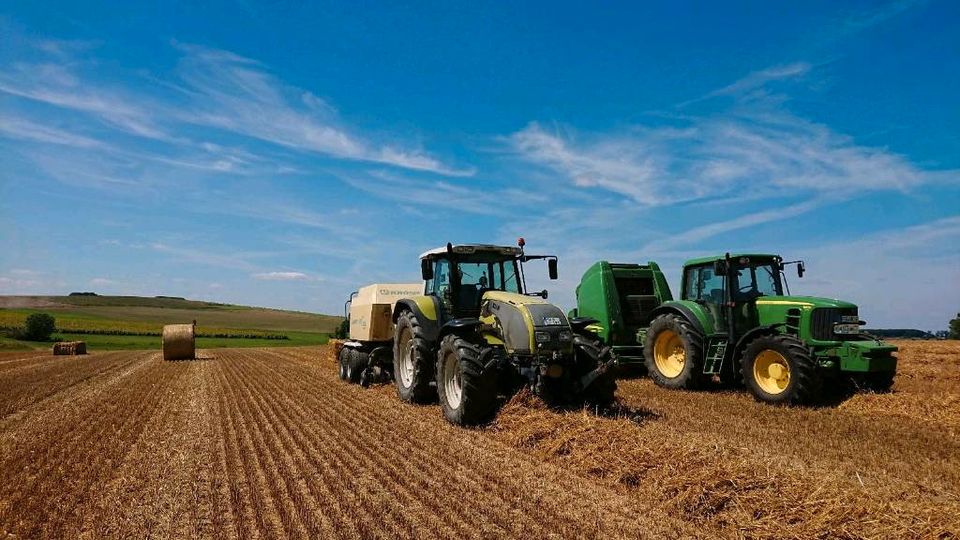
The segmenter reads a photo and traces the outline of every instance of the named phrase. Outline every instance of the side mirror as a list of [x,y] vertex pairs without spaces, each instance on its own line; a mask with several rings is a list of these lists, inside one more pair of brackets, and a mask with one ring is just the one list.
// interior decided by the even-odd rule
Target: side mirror
[[726,261],[722,260],[718,260],[714,262],[713,270],[715,275],[719,276],[723,276],[727,275],[727,268]]
[[804,274],[805,270],[805,266],[803,262],[802,261],[798,263],[797,268],[798,278],[802,278]]
[[432,261],[430,259],[426,258],[421,260],[421,274],[424,281],[430,280],[434,277]]
[[557,259],[548,259],[548,269],[549,277],[552,281],[558,279],[558,263]]
[[548,291],[545,289],[541,291],[540,295],[542,299],[546,300],[548,297]]

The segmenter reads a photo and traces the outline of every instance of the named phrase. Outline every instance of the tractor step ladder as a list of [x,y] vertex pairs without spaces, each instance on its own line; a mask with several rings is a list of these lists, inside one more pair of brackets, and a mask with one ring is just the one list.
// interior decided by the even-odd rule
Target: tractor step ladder
[[723,362],[726,355],[727,341],[727,335],[722,335],[711,336],[708,343],[707,352],[704,365],[704,373],[709,374],[719,374],[722,368]]

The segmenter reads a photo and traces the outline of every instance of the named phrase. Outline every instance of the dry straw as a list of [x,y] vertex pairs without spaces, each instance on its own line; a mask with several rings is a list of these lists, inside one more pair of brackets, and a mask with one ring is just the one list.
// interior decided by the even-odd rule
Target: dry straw
[[195,324],[174,324],[174,325],[164,325],[162,336],[162,347],[164,360],[177,360],[194,359],[195,355]]
[[86,354],[86,344],[82,341],[76,341],[72,342],[59,342],[53,345],[53,355],[82,355]]

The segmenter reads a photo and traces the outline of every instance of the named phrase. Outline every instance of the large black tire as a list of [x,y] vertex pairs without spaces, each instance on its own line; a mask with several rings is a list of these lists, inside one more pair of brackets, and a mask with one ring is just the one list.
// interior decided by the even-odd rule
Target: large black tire
[[[573,341],[576,365],[575,375],[579,378],[584,376],[601,365],[610,361],[613,354],[612,350],[604,347],[600,341],[589,335],[575,333]],[[581,398],[585,404],[603,408],[610,406],[615,400],[617,385],[615,378],[615,366],[610,366],[607,370],[596,378],[593,383],[583,390]]]
[[[677,315],[668,313],[656,317],[652,322],[647,332],[644,347],[645,366],[651,379],[659,386],[672,389],[696,389],[701,387],[707,379],[703,373],[704,339],[700,332],[685,319]],[[669,349],[673,354],[665,356]],[[682,346],[682,354],[678,349]]]
[[744,350],[741,360],[741,374],[749,390],[758,401],[783,405],[805,405],[811,403],[820,396],[821,382],[815,362],[805,344],[794,336],[779,334],[772,334],[758,337],[749,343]]
[[451,423],[462,426],[476,426],[487,422],[494,417],[497,406],[497,383],[494,369],[484,372],[482,346],[472,343],[461,337],[451,334],[443,338],[437,357],[437,391],[444,416]]
[[357,349],[350,349],[350,353],[346,367],[346,380],[353,384],[359,384],[361,381],[362,372],[368,367],[369,354]]
[[434,378],[435,355],[429,342],[425,337],[415,314],[405,309],[399,316],[395,327],[394,338],[393,371],[398,395],[401,400],[412,403],[429,403],[436,399],[436,389],[430,384]]

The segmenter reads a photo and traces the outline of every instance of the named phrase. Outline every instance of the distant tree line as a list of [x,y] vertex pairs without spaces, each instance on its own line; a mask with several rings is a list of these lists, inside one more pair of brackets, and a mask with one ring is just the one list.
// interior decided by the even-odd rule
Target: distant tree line
[[68,294],[70,295],[68,296],[94,296],[92,297],[98,296],[98,294],[94,292],[72,292]]

